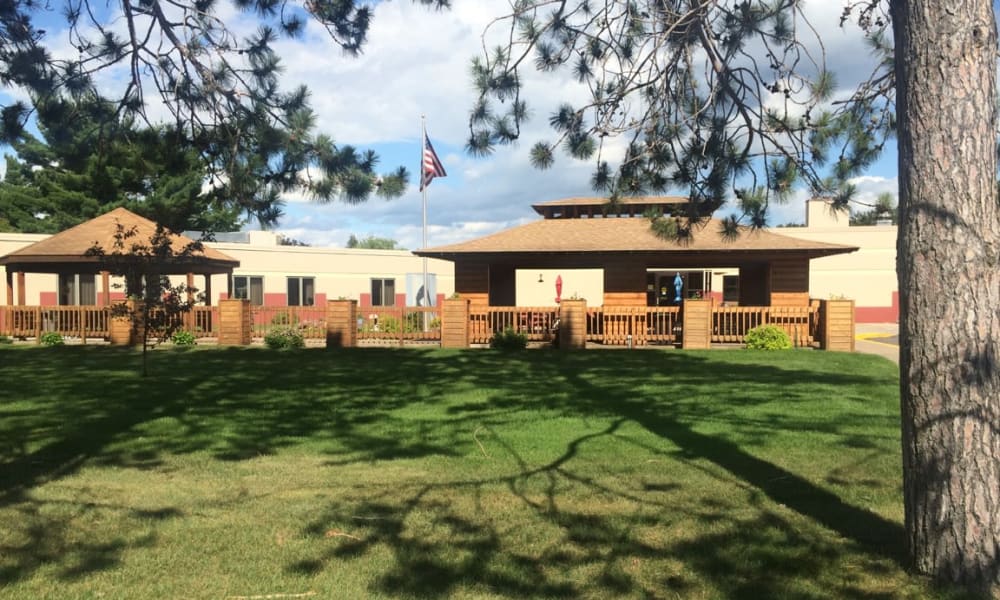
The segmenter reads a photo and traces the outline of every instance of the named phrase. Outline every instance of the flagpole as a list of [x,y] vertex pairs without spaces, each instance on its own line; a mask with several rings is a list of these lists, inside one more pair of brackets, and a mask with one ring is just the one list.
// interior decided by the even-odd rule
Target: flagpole
[[[424,164],[425,157],[427,136],[426,131],[426,116],[421,114],[421,120],[422,134],[421,139],[420,176],[422,191],[422,248],[427,249],[427,187],[424,183],[425,172],[426,168]],[[427,285],[428,271],[428,260],[425,255],[422,259],[422,268],[423,266],[422,280],[424,300],[424,306],[430,306],[430,302],[429,293]],[[425,317],[424,322],[426,327],[427,320]]]

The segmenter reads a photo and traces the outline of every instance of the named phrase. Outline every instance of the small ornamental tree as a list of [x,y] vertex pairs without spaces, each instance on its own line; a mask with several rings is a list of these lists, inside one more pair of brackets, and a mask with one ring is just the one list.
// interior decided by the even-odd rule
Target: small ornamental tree
[[87,252],[87,256],[100,256],[109,273],[123,277],[125,283],[115,285],[124,288],[130,302],[116,304],[111,307],[111,316],[130,318],[132,329],[142,343],[142,376],[148,375],[147,360],[148,350],[169,339],[183,327],[183,315],[191,311],[196,303],[203,299],[203,294],[198,294],[196,289],[182,284],[174,286],[164,274],[171,265],[188,261],[203,250],[201,241],[191,242],[179,248],[175,247],[175,237],[160,224],[147,240],[137,239],[138,231],[135,226],[128,227],[117,222],[110,253],[96,242]]

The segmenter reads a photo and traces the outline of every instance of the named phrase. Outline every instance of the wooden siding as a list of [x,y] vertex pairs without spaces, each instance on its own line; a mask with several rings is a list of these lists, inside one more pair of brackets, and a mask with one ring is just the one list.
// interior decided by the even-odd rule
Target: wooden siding
[[645,307],[647,304],[647,296],[646,292],[610,292],[606,291],[603,295],[603,304],[607,306],[628,306]]
[[483,297],[488,304],[489,284],[489,263],[478,261],[457,260],[454,264],[455,292],[470,299]]
[[757,265],[744,265],[739,268],[739,283],[740,287],[739,304],[746,306],[761,306],[766,305],[770,298],[769,271],[765,263]]
[[646,275],[646,267],[644,263],[625,259],[603,261],[600,265],[604,272],[604,291],[606,295],[610,293],[634,293],[638,291],[643,291],[643,303],[645,303]]
[[777,258],[772,260],[770,264],[770,290],[771,294],[780,293],[807,293],[809,285],[809,262],[807,258],[799,257],[791,258]]

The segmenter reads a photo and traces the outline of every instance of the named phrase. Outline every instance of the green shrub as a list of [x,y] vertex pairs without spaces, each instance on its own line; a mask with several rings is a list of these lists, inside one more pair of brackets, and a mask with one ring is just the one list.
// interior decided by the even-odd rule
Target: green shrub
[[773,325],[763,325],[754,328],[748,331],[745,337],[745,341],[747,349],[773,350],[792,349],[792,343],[787,333],[780,327]]
[[53,331],[49,331],[41,334],[39,340],[41,344],[48,346],[60,346],[65,344],[63,337],[59,332]]
[[490,342],[491,348],[506,350],[518,350],[526,348],[528,339],[526,334],[517,332],[512,328],[508,327],[500,333],[494,335]]
[[5,335],[0,335],[0,344],[13,344],[13,339]]
[[295,328],[289,327],[276,327],[266,334],[264,340],[267,347],[277,350],[304,348],[305,342],[302,333]]
[[196,339],[194,334],[186,330],[178,330],[172,335],[171,340],[175,346],[186,347],[196,345]]

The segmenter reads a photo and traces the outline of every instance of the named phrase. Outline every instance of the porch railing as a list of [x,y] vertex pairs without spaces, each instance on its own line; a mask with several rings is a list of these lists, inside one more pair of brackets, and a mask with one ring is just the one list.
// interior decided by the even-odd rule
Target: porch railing
[[90,306],[5,306],[0,308],[0,334],[12,337],[37,337],[46,332],[57,332],[65,337],[79,338],[84,341],[88,338],[102,338],[109,335],[109,313],[106,307]]
[[529,341],[550,341],[554,338],[556,324],[558,317],[558,308],[552,307],[498,307],[472,306],[469,313],[469,338],[471,344],[488,344],[495,334],[500,333],[509,328],[516,332],[526,334]]
[[587,310],[587,341],[610,345],[626,345],[630,342],[635,345],[642,345],[654,343],[675,343],[681,310],[677,306],[661,307],[627,306],[602,306]]
[[768,324],[779,326],[788,334],[794,346],[801,347],[812,345],[817,338],[819,305],[814,302],[808,306],[796,307],[754,306],[713,306],[712,343],[743,343],[747,332],[755,327]]

